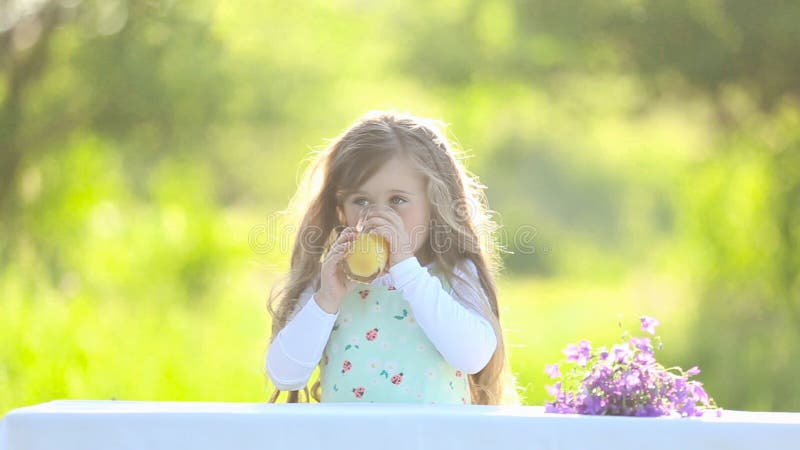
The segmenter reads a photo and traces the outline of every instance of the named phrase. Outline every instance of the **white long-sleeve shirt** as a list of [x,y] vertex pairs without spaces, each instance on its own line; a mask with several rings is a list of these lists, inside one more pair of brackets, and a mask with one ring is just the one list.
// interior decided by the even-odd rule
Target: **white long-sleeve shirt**
[[[490,360],[497,346],[497,337],[491,324],[476,311],[490,309],[484,290],[473,286],[480,286],[475,265],[471,260],[465,259],[466,272],[456,266],[456,273],[473,284],[466,286],[454,279],[452,293],[445,290],[438,278],[428,272],[432,264],[422,267],[416,257],[410,257],[390,267],[388,273],[373,280],[372,285],[393,285],[402,292],[403,298],[409,302],[418,324],[446,361],[455,368],[470,374],[479,372]],[[269,346],[266,359],[266,370],[274,385],[281,390],[297,390],[305,386],[313,371],[319,362],[339,313],[331,314],[323,310],[315,300],[313,287],[315,283],[311,283],[299,297],[297,306],[284,327]],[[457,295],[461,301],[475,307],[469,309],[452,296]]]

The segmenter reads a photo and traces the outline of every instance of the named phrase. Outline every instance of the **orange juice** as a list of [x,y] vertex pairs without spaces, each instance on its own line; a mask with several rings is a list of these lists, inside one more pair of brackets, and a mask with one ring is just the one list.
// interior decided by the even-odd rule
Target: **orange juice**
[[351,280],[368,283],[375,279],[381,271],[387,267],[389,255],[389,248],[388,244],[384,238],[376,234],[370,233],[360,233],[355,239],[349,253],[345,258],[346,273]]

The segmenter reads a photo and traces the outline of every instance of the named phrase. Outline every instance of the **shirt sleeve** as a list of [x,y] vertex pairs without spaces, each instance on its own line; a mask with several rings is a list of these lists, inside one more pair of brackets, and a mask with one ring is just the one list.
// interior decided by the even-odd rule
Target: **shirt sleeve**
[[319,306],[314,297],[312,283],[299,297],[297,306],[289,318],[286,325],[275,337],[269,347],[266,358],[266,370],[274,385],[280,390],[298,390],[304,387],[321,358],[338,314],[329,314]]
[[[456,295],[467,304],[488,306],[488,301],[483,289],[460,289],[465,286],[453,286],[453,294],[446,292],[439,280],[420,265],[416,257],[410,257],[392,266],[389,271],[397,289],[401,290],[405,299],[409,302],[419,325],[440,353],[452,366],[469,374],[477,373],[486,366],[496,350],[498,340],[492,325],[478,313],[460,303],[452,296]],[[471,261],[467,260],[466,265],[469,273],[456,269],[462,278],[478,280],[477,269]]]

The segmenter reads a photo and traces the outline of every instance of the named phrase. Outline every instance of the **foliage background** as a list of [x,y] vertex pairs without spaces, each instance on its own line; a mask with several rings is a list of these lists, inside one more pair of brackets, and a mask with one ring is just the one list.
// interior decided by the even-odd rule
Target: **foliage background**
[[[501,309],[512,365],[528,405],[545,402],[543,364],[560,360],[562,347],[581,338],[608,344],[618,336],[617,312],[632,329],[640,313],[659,317],[666,347],[660,357],[664,365],[700,366],[707,391],[726,409],[800,411],[800,275],[800,27],[800,3],[776,1],[514,0],[415,2],[345,0],[292,2],[261,1],[5,0],[0,11],[0,415],[21,406],[62,398],[262,402],[272,390],[262,370],[269,329],[265,301],[274,280],[288,267],[288,246],[256,252],[252,235],[285,208],[306,157],[367,110],[390,108],[446,120],[450,134],[468,152],[467,167],[482,180],[509,252],[499,281]],[[519,232],[534,230],[528,237],[535,251],[519,251]]]

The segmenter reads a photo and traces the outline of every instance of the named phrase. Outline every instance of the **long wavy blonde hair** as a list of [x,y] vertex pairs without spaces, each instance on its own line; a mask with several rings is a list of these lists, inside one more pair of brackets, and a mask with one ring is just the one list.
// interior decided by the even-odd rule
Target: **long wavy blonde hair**
[[[495,275],[501,267],[496,238],[497,225],[491,218],[482,184],[464,168],[461,162],[462,153],[453,148],[443,134],[441,122],[393,112],[380,111],[367,113],[322,151],[316,152],[289,207],[301,217],[293,247],[288,275],[274,286],[269,296],[268,310],[272,318],[271,343],[298,305],[299,295],[312,283],[316,283],[321,266],[321,259],[331,242],[330,236],[337,226],[344,225],[343,200],[351,192],[356,190],[384,164],[395,156],[405,156],[425,175],[431,207],[429,235],[418,254],[421,260],[434,262],[434,267],[453,287],[456,279],[466,288],[482,289],[488,299],[488,304],[463,304],[477,312],[492,324],[498,339],[497,349],[487,365],[477,373],[469,375],[472,404],[520,404],[516,384],[508,363],[500,322],[495,280]],[[477,268],[478,280],[466,280],[454,274],[454,268],[465,259],[471,260]],[[318,380],[311,389],[311,395],[320,402],[320,384]],[[300,391],[290,391],[288,402],[298,402]],[[306,399],[310,401],[306,385]]]

